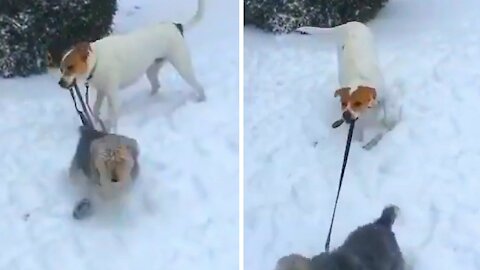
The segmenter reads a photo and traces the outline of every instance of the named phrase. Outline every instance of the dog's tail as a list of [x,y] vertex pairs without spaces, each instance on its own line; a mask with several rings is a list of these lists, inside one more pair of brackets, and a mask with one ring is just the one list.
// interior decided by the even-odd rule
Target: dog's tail
[[327,28],[308,26],[301,27],[294,30],[293,32],[310,35],[320,35],[333,36],[334,38],[337,42],[343,40],[348,32],[352,27],[366,27],[364,24],[356,21],[352,21],[333,27]]
[[343,24],[337,26],[328,28],[324,27],[305,26],[295,29],[294,32],[311,35],[324,34],[330,34],[332,33],[341,31],[348,27],[348,24]]
[[391,229],[391,228],[395,221],[398,215],[400,210],[398,206],[393,205],[389,205],[384,208],[381,215],[374,223],[378,225],[381,225],[387,227]]
[[205,9],[205,0],[198,0],[198,4],[197,11],[193,17],[187,22],[184,24],[183,25],[185,30],[188,30],[192,28],[202,20],[204,15]]

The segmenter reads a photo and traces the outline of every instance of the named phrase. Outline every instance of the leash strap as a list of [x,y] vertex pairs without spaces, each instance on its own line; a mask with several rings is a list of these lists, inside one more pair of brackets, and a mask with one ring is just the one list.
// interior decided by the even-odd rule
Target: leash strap
[[84,114],[86,114],[88,121],[89,125],[93,128],[94,127],[93,122],[89,114],[88,113],[86,105],[83,99],[80,91],[77,84],[74,85],[76,93],[79,99],[82,106],[82,107]]
[[89,114],[84,101],[81,94],[77,84],[75,83],[74,82],[73,88],[75,89],[75,93],[78,97],[80,101],[83,111],[83,112],[78,109],[78,107],[75,96],[73,92],[72,88],[70,88],[70,92],[73,100],[74,102],[75,108],[78,114],[81,119],[83,125],[91,128],[94,129],[93,121],[92,120]]
[[[86,92],[85,93],[85,98],[90,115],[94,115],[93,114],[92,110],[89,104],[89,86],[88,79],[85,83]],[[102,120],[100,119],[98,119],[101,127],[102,129],[102,131],[106,132],[106,128]]]
[[336,198],[335,202],[330,226],[325,245],[325,251],[328,252],[330,247],[330,243],[332,230],[337,206],[340,193],[343,181],[343,179],[348,159],[349,152],[354,129],[355,121],[353,121],[350,125],[344,155],[342,168]]
[[83,112],[78,109],[78,106],[76,100],[75,95],[72,88],[71,87],[69,92],[70,92],[72,99],[74,103],[75,108],[80,118],[82,123],[84,126],[88,126],[90,125],[87,119],[83,113]]

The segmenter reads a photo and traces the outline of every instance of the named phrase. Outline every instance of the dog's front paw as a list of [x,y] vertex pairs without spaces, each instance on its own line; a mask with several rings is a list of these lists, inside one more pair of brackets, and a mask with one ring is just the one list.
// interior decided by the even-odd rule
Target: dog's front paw
[[74,219],[79,220],[85,219],[93,214],[93,210],[92,205],[90,200],[86,198],[84,198],[75,205],[72,215]]
[[352,136],[355,141],[359,142],[363,142],[364,140],[364,132],[362,128],[358,127],[359,128],[354,129],[353,136]]
[[366,144],[362,147],[363,149],[367,150],[367,151],[372,149],[372,148],[376,146],[383,137],[383,134],[378,134],[373,138]]

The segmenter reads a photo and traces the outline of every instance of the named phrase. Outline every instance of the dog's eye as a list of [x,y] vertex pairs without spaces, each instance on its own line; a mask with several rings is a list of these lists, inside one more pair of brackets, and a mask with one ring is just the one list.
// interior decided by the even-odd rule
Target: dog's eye
[[69,71],[73,70],[74,66],[73,65],[69,65],[68,67],[67,65],[67,70]]
[[347,105],[347,103],[346,102],[342,102],[341,105],[342,107],[346,107]]
[[353,106],[358,107],[362,105],[362,103],[358,101],[356,102],[355,103],[354,101]]

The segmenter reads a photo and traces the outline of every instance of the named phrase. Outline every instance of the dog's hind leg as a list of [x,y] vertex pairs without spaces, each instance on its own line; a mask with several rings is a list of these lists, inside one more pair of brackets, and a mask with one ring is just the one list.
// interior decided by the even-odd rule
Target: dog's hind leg
[[100,122],[100,112],[101,106],[104,100],[105,96],[106,95],[102,92],[97,90],[97,94],[95,102],[93,108],[93,116],[94,118],[97,123]]
[[107,99],[109,116],[109,120],[106,126],[108,132],[117,133],[117,127],[119,112],[119,106],[120,106],[118,98],[117,93],[114,92],[114,90],[109,90],[107,95]]
[[379,133],[366,144],[363,146],[361,147],[367,151],[370,150],[378,144],[383,137],[384,135],[384,133]]
[[206,99],[203,87],[201,85],[196,78],[194,74],[191,58],[190,54],[185,44],[181,44],[172,51],[168,58],[169,62],[174,66],[184,80],[188,83],[197,91],[196,100],[199,102],[203,101]]
[[156,59],[153,64],[149,66],[146,72],[146,75],[150,83],[152,88],[151,91],[151,95],[157,94],[160,87],[160,83],[158,77],[159,70],[161,69],[165,62],[165,60],[163,59]]
[[357,141],[359,142],[363,142],[364,140],[364,125],[363,127],[362,123],[358,123],[355,127],[353,134],[353,138]]

